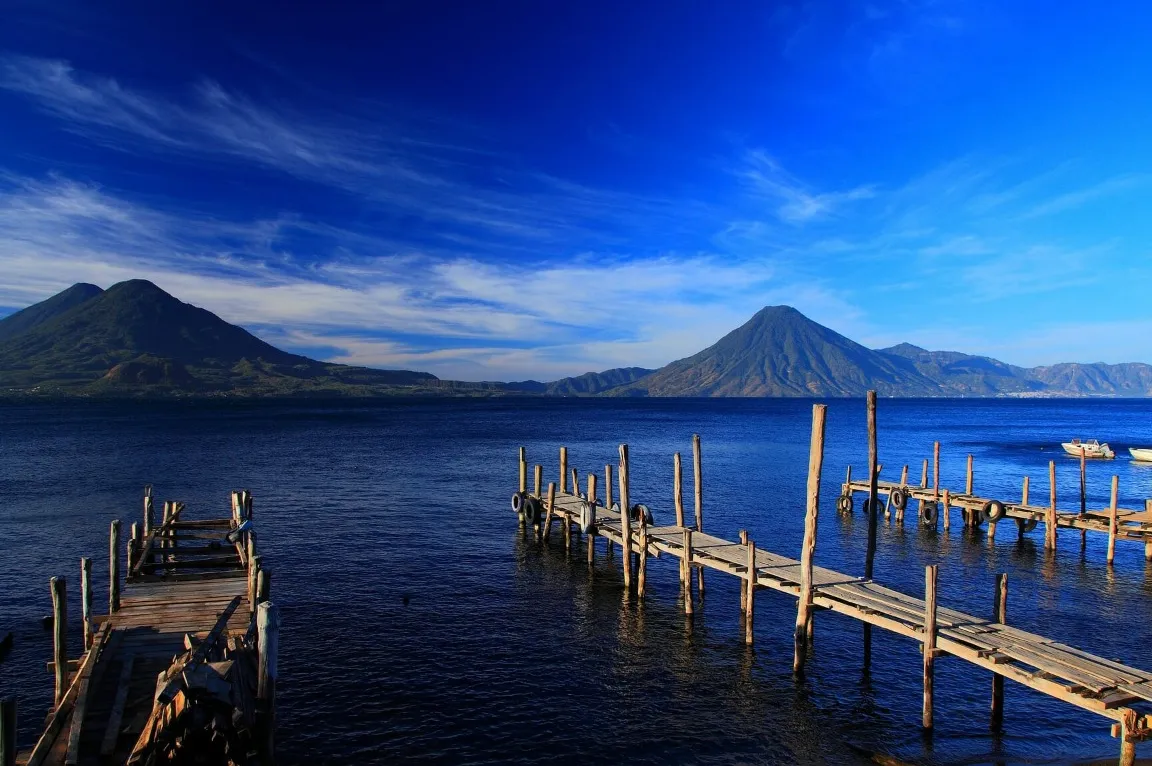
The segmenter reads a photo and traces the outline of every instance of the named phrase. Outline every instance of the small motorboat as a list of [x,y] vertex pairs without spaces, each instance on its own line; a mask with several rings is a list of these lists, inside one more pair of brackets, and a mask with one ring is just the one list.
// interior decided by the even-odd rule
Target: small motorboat
[[1115,457],[1115,453],[1107,443],[1101,443],[1094,439],[1087,441],[1083,441],[1079,439],[1074,439],[1070,442],[1062,443],[1063,449],[1069,454],[1078,457],[1082,455],[1086,458],[1091,459],[1111,459]]
[[1144,462],[1152,462],[1152,448],[1129,448],[1129,452],[1133,460]]

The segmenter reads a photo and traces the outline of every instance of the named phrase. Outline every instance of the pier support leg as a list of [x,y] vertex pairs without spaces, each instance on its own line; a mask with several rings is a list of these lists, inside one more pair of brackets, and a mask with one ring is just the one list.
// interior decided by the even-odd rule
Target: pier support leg
[[546,543],[550,543],[550,538],[552,523],[554,505],[557,488],[555,483],[549,483],[547,505],[542,534],[543,539]]
[[533,494],[538,498],[541,497],[541,493],[543,485],[543,465],[534,465],[534,490]]
[[15,766],[16,761],[17,711],[17,702],[15,697],[0,699],[0,766]]
[[683,532],[683,548],[681,565],[682,579],[684,583],[683,594],[685,615],[691,616],[694,612],[692,591],[691,584],[691,565],[692,537],[693,529],[686,527]]
[[1056,512],[1057,504],[1056,475],[1055,477],[1055,461],[1050,461],[1049,468],[1050,490],[1050,505],[1046,511],[1045,520],[1045,548],[1051,551],[1055,551],[1057,546],[1057,516]]
[[559,447],[559,490],[562,495],[566,491],[567,471],[567,447]]
[[[747,593],[748,595],[747,579],[742,579],[740,583],[740,609],[742,617],[747,611]],[[739,541],[741,545],[747,545],[748,541],[748,534],[746,530],[739,530]]]
[[83,649],[87,650],[91,647],[93,635],[92,606],[92,600],[93,594],[91,578],[92,568],[91,558],[83,557],[80,562],[81,572],[81,596],[83,639]]
[[275,704],[277,672],[278,638],[281,621],[278,609],[273,602],[264,602],[257,609],[258,659],[258,675],[257,698],[260,704],[262,723],[261,742],[267,763],[274,763]]
[[1135,759],[1136,755],[1135,748],[1136,743],[1141,740],[1141,735],[1147,732],[1138,732],[1139,716],[1134,710],[1126,710],[1122,722],[1113,726],[1113,736],[1119,735],[1121,742],[1121,748],[1119,762],[1119,766],[1135,766]]
[[[702,469],[702,455],[701,440],[699,434],[694,434],[692,439],[694,468],[694,498],[696,531],[703,533],[703,518],[702,495],[703,484]],[[697,567],[697,594],[700,599],[704,598],[705,588],[704,567]]]
[[620,496],[622,543],[622,558],[625,593],[626,599],[632,584],[632,566],[630,500],[629,485],[630,475],[628,457],[628,445],[622,443],[619,447],[619,467],[618,476]]
[[[1004,696],[1004,676],[994,673],[993,678],[990,717],[990,728],[994,731],[998,731],[1002,728],[1003,720]],[[1008,588],[1007,573],[997,574],[994,598],[993,620],[998,623],[1006,624],[1006,617]]]
[[951,499],[949,489],[944,489],[942,495],[942,500],[939,511],[943,519],[943,528],[946,533],[950,530],[950,509]]
[[647,532],[647,526],[642,518],[640,522],[639,539],[639,556],[637,586],[637,596],[639,600],[645,598],[646,588],[647,550],[648,545]]
[[120,547],[121,523],[118,519],[112,521],[110,527],[110,543],[109,547],[110,565],[109,613],[116,613],[120,607]]
[[[867,391],[867,416],[869,459],[869,493],[867,502],[868,534],[864,574],[864,580],[872,580],[874,573],[874,560],[876,548],[878,499],[878,475],[877,416],[877,394],[875,390]],[[866,673],[870,667],[872,630],[870,624],[865,624],[863,631],[863,665]]]
[[68,688],[67,629],[67,607],[66,584],[65,578],[54,577],[49,580],[53,606],[53,646],[55,693],[55,705],[59,706],[65,695]]
[[518,479],[518,491],[522,493],[527,492],[527,467],[526,450],[523,446],[519,448]]
[[819,497],[824,447],[826,405],[813,405],[813,418],[810,445],[810,457],[808,471],[807,502],[803,542],[800,560],[800,587],[797,616],[794,634],[794,652],[793,671],[795,675],[802,676],[804,663],[809,646],[809,631],[812,624],[813,564],[818,522]]
[[923,730],[930,731],[933,727],[934,662],[936,655],[936,622],[938,565],[928,565],[925,572],[925,612],[924,621],[925,631],[923,651],[923,693],[922,724]]
[[754,619],[755,593],[757,585],[756,549],[754,541],[749,540],[747,544],[747,565],[748,591],[747,608],[745,618],[745,644],[751,647],[754,643]]
[[1115,475],[1112,477],[1109,513],[1109,535],[1107,553],[1107,565],[1112,566],[1114,562],[1116,540],[1118,532],[1118,487],[1119,477]]

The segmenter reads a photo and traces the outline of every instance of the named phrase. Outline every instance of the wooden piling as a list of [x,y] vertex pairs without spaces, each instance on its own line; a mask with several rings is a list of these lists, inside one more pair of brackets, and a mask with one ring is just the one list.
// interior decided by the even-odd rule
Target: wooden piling
[[693,530],[689,527],[684,527],[683,531],[682,576],[684,587],[682,588],[683,594],[685,614],[690,616],[694,613],[691,583],[691,573],[692,539]]
[[126,571],[130,572],[134,569],[137,559],[137,557],[141,542],[139,531],[139,522],[133,522],[130,526],[130,535],[126,550]]
[[92,569],[92,563],[90,558],[82,557],[80,561],[81,573],[81,596],[83,639],[82,645],[84,650],[88,650],[91,646],[93,635],[92,605],[93,591],[91,579]]
[[[692,439],[693,451],[694,475],[695,483],[694,488],[695,526],[696,531],[703,532],[703,515],[702,492],[703,485],[702,470],[702,459],[701,440],[699,434],[694,434]],[[704,597],[705,587],[704,568],[700,566],[697,570],[697,585],[698,595],[701,599]]]
[[120,609],[120,539],[121,523],[118,519],[112,521],[110,527],[110,543],[109,547],[110,567],[109,612],[114,613]]
[[1111,492],[1109,512],[1109,521],[1107,557],[1107,564],[1110,566],[1114,563],[1116,539],[1118,531],[1118,488],[1119,476],[1113,475],[1111,485]]
[[[1086,487],[1086,451],[1082,445],[1080,452],[1080,509],[1079,516],[1082,521],[1085,516],[1087,510]],[[1086,538],[1087,530],[1082,528],[1081,531],[1081,545],[1082,551],[1086,546]]]
[[642,600],[645,596],[646,584],[647,554],[648,545],[647,526],[643,518],[640,519],[639,539],[639,558],[637,582],[637,597]]
[[257,605],[270,600],[271,572],[268,568],[261,567],[258,571],[257,576],[256,601]]
[[151,534],[154,523],[154,515],[153,492],[152,485],[145,485],[144,491],[143,528],[143,535],[145,539]]
[[59,707],[68,689],[67,628],[67,598],[66,579],[61,577],[52,577],[50,582],[53,610],[53,649],[55,688],[55,705]]
[[262,557],[259,555],[254,555],[250,560],[247,572],[247,597],[249,602],[250,608],[255,609],[257,604],[258,591],[259,573],[262,567]]
[[577,495],[579,494],[579,487],[578,468],[573,467],[568,470],[570,470],[570,475],[572,491],[572,494]]
[[[1003,717],[1004,676],[994,673],[993,676],[991,706],[991,729],[995,731],[1002,727]],[[997,574],[995,587],[993,617],[993,622],[1006,624],[1006,617],[1008,590],[1007,573]]]
[[1030,477],[1026,476],[1023,478],[1022,495],[1021,505],[1025,506],[1029,506],[1030,490]]
[[1117,766],[1135,766],[1136,760],[1135,745],[1141,738],[1138,732],[1138,714],[1133,710],[1127,710],[1121,723],[1117,725],[1121,742],[1121,753]]
[[543,466],[538,464],[534,466],[534,489],[533,493],[535,497],[540,498],[543,485]]
[[257,685],[257,698],[260,703],[262,722],[261,730],[264,755],[268,763],[272,763],[274,754],[275,710],[278,644],[281,621],[278,608],[271,602],[266,602],[259,605],[257,613],[258,668]]
[[519,447],[519,475],[518,488],[521,493],[527,492],[527,468],[526,447]]
[[550,536],[552,524],[553,512],[555,505],[555,499],[557,488],[556,483],[549,483],[548,490],[548,496],[545,519],[540,533],[545,542],[550,542]]
[[928,478],[929,460],[924,458],[923,463],[922,472],[922,476],[920,484],[920,489],[926,489],[928,486]]
[[[593,473],[589,473],[587,479],[587,499],[594,509],[597,503],[597,476]],[[594,532],[590,531],[587,536],[587,562],[590,567],[594,564],[595,546],[594,542],[596,536]]]
[[747,606],[745,617],[745,642],[747,646],[752,646],[754,642],[754,616],[755,594],[757,584],[756,547],[754,541],[749,540],[747,544],[747,575],[748,579]]
[[938,565],[927,565],[925,572],[925,601],[923,663],[923,694],[922,725],[925,730],[931,730],[933,726],[934,661],[936,656],[936,626]]
[[820,490],[822,471],[826,415],[826,405],[813,405],[813,416],[810,443],[804,534],[800,560],[800,588],[794,638],[794,653],[793,672],[798,676],[803,674],[803,667],[808,648],[808,637],[812,616],[813,580],[814,553],[817,533]]
[[[900,480],[900,486],[907,489],[908,483],[909,467],[906,463],[903,467]],[[904,508],[897,508],[896,515],[896,522],[902,524],[904,517]],[[905,499],[905,508],[907,503]],[[889,500],[891,500],[891,496],[889,496]]]
[[1050,504],[1046,511],[1045,518],[1046,529],[1045,532],[1045,548],[1049,550],[1055,550],[1057,546],[1057,525],[1056,521],[1057,517],[1056,511],[1057,507],[1057,492],[1055,466],[1055,461],[1050,461],[1049,466],[1050,492]]
[[676,525],[682,527],[685,525],[682,491],[682,474],[681,455],[677,451],[674,455],[673,496],[676,521]]
[[866,510],[868,518],[868,535],[864,574],[866,580],[873,580],[873,574],[877,532],[878,462],[877,429],[877,395],[875,390],[867,391],[867,416],[869,463],[869,491]]
[[619,447],[619,463],[618,476],[621,512],[622,548],[622,558],[625,592],[626,596],[632,582],[631,532],[629,483],[630,473],[628,459],[628,445],[622,443]]
[[[746,579],[740,579],[740,605],[741,615],[745,615],[747,608],[747,593],[748,591]],[[749,539],[747,530],[740,530],[738,534],[738,538],[741,545],[746,545]]]
[[[613,474],[611,465],[605,465],[605,492],[606,498],[604,504],[605,508],[611,509],[613,504]],[[613,545],[611,539],[606,538],[606,557],[611,558],[613,551]]]
[[15,697],[7,697],[0,700],[0,766],[15,766],[16,762],[17,742],[17,701]]
[[965,490],[965,494],[968,496],[972,496],[974,488],[973,485],[973,464],[974,462],[972,453],[967,455],[967,464]]
[[939,477],[940,469],[940,441],[935,441],[933,451],[933,479],[934,499],[938,501],[940,498]]
[[942,495],[942,501],[938,508],[939,515],[941,515],[943,520],[943,528],[946,532],[950,530],[950,500],[951,502],[950,491],[944,488]]
[[559,483],[558,488],[560,493],[562,494],[566,491],[567,471],[567,447],[559,447]]

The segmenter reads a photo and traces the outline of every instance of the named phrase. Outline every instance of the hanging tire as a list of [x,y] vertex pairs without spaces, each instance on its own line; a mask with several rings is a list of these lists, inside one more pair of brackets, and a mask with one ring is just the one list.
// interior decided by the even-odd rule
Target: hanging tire
[[981,517],[984,521],[991,522],[999,522],[1005,515],[1005,507],[1003,503],[997,500],[990,500],[984,504],[981,510]]
[[585,500],[580,505],[579,526],[582,534],[589,534],[595,526],[595,507],[589,502]]
[[1020,518],[1016,518],[1017,525],[1020,532],[1025,533],[1032,532],[1036,527],[1039,521],[1034,517],[1030,517],[1026,519]]
[[892,506],[899,511],[904,511],[906,508],[908,500],[908,494],[906,490],[902,488],[896,488],[891,491],[890,496]]
[[618,514],[620,513],[620,505],[618,501],[614,501],[611,507],[611,511],[612,511]]
[[512,495],[511,503],[513,511],[517,513],[521,513],[524,503],[524,493],[517,492]]
[[844,494],[839,496],[836,503],[837,510],[841,513],[847,514],[852,512],[853,508],[853,497],[849,494]]
[[643,521],[647,526],[653,526],[653,517],[649,508],[643,504],[633,504],[629,517],[631,521],[638,522]]
[[540,501],[533,497],[527,497],[523,502],[524,513],[527,523],[531,525],[536,525],[542,520],[543,510]]
[[867,515],[870,508],[872,513],[878,517],[884,512],[885,505],[880,500],[878,496],[870,500],[866,499],[864,503],[864,510],[866,515]]
[[923,525],[936,526],[939,510],[939,505],[934,501],[926,501],[923,506],[921,513],[921,518]]

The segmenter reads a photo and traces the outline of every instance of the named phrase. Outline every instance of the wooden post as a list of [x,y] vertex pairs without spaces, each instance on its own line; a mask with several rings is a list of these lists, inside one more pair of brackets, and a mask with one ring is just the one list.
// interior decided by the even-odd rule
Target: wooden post
[[920,489],[926,489],[928,486],[928,474],[929,460],[924,458],[923,463],[922,476],[920,484]]
[[683,589],[684,608],[685,614],[691,616],[693,613],[693,599],[691,585],[691,572],[692,538],[693,530],[689,527],[683,528],[683,546],[681,566],[682,580],[684,585]]
[[940,467],[940,441],[934,442],[933,477],[934,499],[938,501],[940,498],[939,477]]
[[1114,562],[1116,538],[1118,531],[1118,488],[1119,476],[1113,475],[1111,485],[1111,495],[1109,511],[1109,534],[1107,554],[1107,563],[1110,567]]
[[674,455],[674,465],[673,488],[675,514],[677,526],[682,527],[685,525],[682,491],[682,476],[681,455],[677,451]]
[[943,528],[946,532],[950,530],[950,491],[944,488],[943,493],[942,502],[938,509],[943,518]]
[[[604,507],[610,510],[613,504],[613,474],[611,465],[605,465],[605,491],[606,497]],[[610,558],[613,551],[611,539],[606,538],[606,557]]]
[[[703,517],[702,494],[703,483],[702,470],[702,459],[701,440],[699,434],[694,434],[692,439],[693,451],[694,478],[695,482],[694,491],[695,521],[696,531],[703,533]],[[703,600],[705,589],[704,567],[697,567],[697,584],[698,596]]]
[[139,522],[133,522],[130,526],[130,535],[126,551],[126,572],[131,572],[134,568],[137,560],[137,556],[140,545]]
[[247,592],[250,608],[255,609],[257,604],[259,572],[262,567],[262,558],[259,554],[252,557],[247,573]]
[[647,525],[642,517],[640,521],[639,540],[639,547],[640,545],[637,585],[637,594],[638,598],[643,599],[645,595],[646,583],[647,551],[648,544],[647,529]]
[[550,542],[550,535],[552,523],[553,511],[557,489],[556,483],[549,483],[548,490],[548,496],[546,512],[544,523],[541,533],[542,537],[546,542]]
[[933,700],[934,662],[936,654],[936,626],[938,565],[927,565],[925,572],[925,608],[924,625],[925,631],[923,651],[923,696],[922,725],[925,730],[931,730],[933,726]]
[[154,515],[153,494],[152,485],[145,485],[144,492],[143,534],[146,539],[150,534],[154,523]]
[[68,689],[67,631],[67,612],[66,579],[61,577],[54,577],[49,580],[53,607],[54,671],[55,681],[55,705],[59,706]]
[[534,465],[534,490],[533,494],[538,498],[541,498],[541,491],[543,484],[543,465]]
[[[904,465],[901,473],[900,484],[902,488],[907,488],[908,484],[909,465]],[[896,515],[896,521],[901,524],[903,523],[904,509],[900,508],[897,508]],[[891,500],[891,496],[889,496],[889,501]],[[906,506],[907,501],[906,499],[905,504]]]
[[[869,390],[866,398],[869,457],[869,491],[866,510],[868,523],[868,534],[864,576],[865,580],[872,580],[874,573],[874,563],[877,530],[878,460],[876,409],[877,405],[877,391]],[[871,624],[865,623],[863,627],[863,664],[866,673],[869,669],[871,656]]]
[[749,540],[747,544],[747,575],[748,579],[747,606],[745,617],[745,644],[752,647],[754,641],[754,598],[757,585],[756,548],[754,541]]
[[281,621],[278,609],[274,603],[266,602],[257,607],[258,672],[257,695],[262,713],[262,733],[263,745],[268,764],[273,762],[275,721],[275,704],[277,671],[278,638]]
[[92,600],[93,594],[91,578],[92,568],[91,558],[82,557],[80,561],[81,573],[82,618],[83,634],[83,649],[88,650],[91,646],[94,633],[92,617]]
[[967,460],[967,466],[965,490],[965,494],[970,497],[973,493],[973,455],[968,453]]
[[[1152,561],[1152,536],[1145,537],[1145,557],[1146,561]],[[1145,512],[1152,514],[1152,499],[1146,499],[1145,504]]]
[[[748,591],[746,579],[741,579],[740,584],[740,605],[741,615],[745,614],[747,610],[747,593]],[[739,541],[741,545],[747,545],[749,539],[747,530],[739,530]]]
[[1135,766],[1136,760],[1135,745],[1139,738],[1136,733],[1139,718],[1139,714],[1134,710],[1129,709],[1125,712],[1122,722],[1116,726],[1121,739],[1121,754],[1118,762],[1119,766]]
[[570,473],[572,492],[573,495],[578,495],[579,493],[578,469],[574,467],[569,469]]
[[[597,503],[596,495],[597,487],[597,479],[595,473],[590,473],[587,478],[587,499],[594,509]],[[594,542],[596,536],[594,532],[590,531],[587,536],[587,562],[591,568],[594,562],[595,547]]]
[[[1001,729],[1003,718],[1004,676],[994,673],[993,677],[991,707],[991,729],[995,731]],[[994,601],[993,621],[1002,624],[1006,624],[1006,616],[1008,589],[1007,573],[997,574]]]
[[632,574],[630,504],[629,481],[630,475],[628,459],[628,448],[627,444],[620,444],[619,449],[619,467],[618,474],[621,514],[622,548],[624,583],[626,596],[632,582]]
[[120,535],[121,523],[119,519],[111,521],[109,550],[110,560],[110,569],[109,612],[114,613],[120,609]]
[[1047,510],[1046,515],[1045,548],[1049,550],[1055,550],[1057,546],[1057,517],[1056,513],[1057,501],[1057,494],[1055,468],[1055,461],[1050,461],[1049,468],[1050,490],[1050,504]]
[[519,447],[519,473],[518,490],[523,493],[527,491],[527,470],[526,447]]
[[0,766],[15,766],[17,746],[17,702],[15,697],[8,697],[0,700]]
[[794,651],[793,672],[798,676],[803,674],[803,667],[808,648],[808,631],[812,618],[813,564],[818,522],[818,514],[824,445],[826,405],[813,405],[813,419],[811,432],[804,534],[800,560],[800,587],[797,616],[794,635]]
[[[1086,504],[1086,451],[1082,445],[1080,452],[1080,509],[1079,516],[1082,521],[1087,511]],[[1081,528],[1081,546],[1083,550],[1086,546],[1086,529]]]
[[1022,495],[1021,504],[1028,507],[1030,498],[1030,477],[1026,476],[1023,479]]
[[567,447],[560,447],[559,452],[559,480],[558,491],[562,494],[566,491],[567,471]]
[[271,571],[262,567],[258,569],[257,578],[256,603],[259,604],[269,601],[270,597]]

